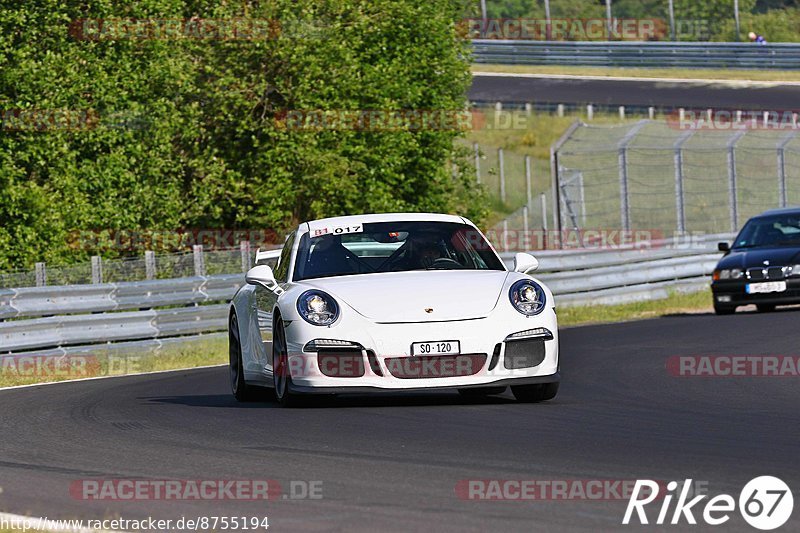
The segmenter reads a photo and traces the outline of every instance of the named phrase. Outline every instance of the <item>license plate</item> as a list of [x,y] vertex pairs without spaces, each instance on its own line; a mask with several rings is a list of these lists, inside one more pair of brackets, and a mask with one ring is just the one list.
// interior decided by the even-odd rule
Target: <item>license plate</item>
[[460,341],[435,341],[433,342],[417,342],[412,344],[411,349],[411,355],[447,355],[460,354]]
[[751,283],[746,285],[746,292],[749,294],[766,293],[783,292],[787,290],[787,285],[785,281],[780,281],[776,282]]

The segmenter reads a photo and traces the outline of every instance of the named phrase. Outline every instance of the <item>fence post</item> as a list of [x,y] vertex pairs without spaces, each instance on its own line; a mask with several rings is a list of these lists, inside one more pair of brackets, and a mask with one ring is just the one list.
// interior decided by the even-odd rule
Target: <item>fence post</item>
[[557,107],[557,116],[559,117],[563,117],[565,113],[565,108],[564,104],[558,104]]
[[577,129],[583,124],[580,120],[576,120],[570,126],[550,148],[550,165],[552,194],[554,230],[557,231],[555,240],[557,249],[561,247],[561,241],[560,237],[561,233],[560,193],[559,189],[560,185],[560,166],[558,153],[563,144],[567,142]]
[[787,206],[787,191],[785,165],[785,147],[796,135],[797,131],[789,131],[779,142],[777,148],[777,158],[778,178],[779,206],[783,208]]
[[647,124],[647,120],[641,120],[629,130],[620,142],[618,146],[618,158],[620,189],[621,226],[624,231],[630,231],[630,197],[628,185],[628,163],[627,154],[628,146],[635,136],[643,126]]
[[205,276],[206,272],[204,260],[204,256],[203,245],[193,245],[193,250],[194,270],[195,276]]
[[43,262],[35,262],[35,269],[36,287],[42,287],[47,285],[47,281],[46,264]]
[[622,120],[624,120],[626,116],[626,111],[625,106],[619,106],[619,118]]
[[650,120],[654,120],[655,116],[655,108],[653,107],[649,107],[648,110],[648,117]]
[[673,0],[669,0],[668,6],[668,10],[670,23],[670,36],[672,41],[676,41],[676,30],[675,25],[674,8],[674,4]]
[[156,259],[154,251],[147,250],[145,253],[145,261],[146,279],[151,280],[156,279],[157,274],[156,269]]
[[516,242],[523,242],[526,243],[526,248],[528,248],[527,244],[529,241],[529,208],[526,204],[522,209],[523,219],[523,239],[525,240],[520,241],[519,237]]
[[98,284],[103,283],[102,260],[100,256],[91,256],[91,279],[92,284]]
[[525,160],[526,186],[526,206],[531,206],[532,200],[532,186],[531,163],[531,159],[529,155],[525,155]]
[[504,251],[508,251],[508,221],[506,218],[503,222],[503,236],[502,243],[503,249]]
[[500,198],[502,203],[506,203],[506,194],[504,164],[504,156],[502,148],[498,148],[499,179],[500,181]]
[[584,182],[583,172],[578,172],[578,178],[577,178],[579,190],[579,199],[581,206],[581,218],[584,229],[586,226],[586,217],[587,219],[586,210],[586,204]]
[[[547,216],[547,210],[546,197],[545,193],[540,193],[540,199],[542,218],[542,230],[546,233],[548,229]],[[545,236],[545,243],[546,241],[546,234]]]
[[240,242],[240,250],[241,256],[242,272],[246,273],[251,267],[250,258],[251,248],[249,240],[244,240]]
[[480,161],[480,152],[479,145],[476,141],[474,144],[473,142],[474,153],[474,157],[476,176],[476,182],[479,183],[481,182]]
[[674,145],[674,164],[675,184],[676,206],[676,219],[678,236],[684,235],[686,231],[685,206],[685,195],[683,173],[683,144],[693,136],[694,130],[689,130],[681,135],[676,141]]
[[526,116],[531,116],[532,112],[532,104],[530,103],[525,103],[525,110]]
[[740,130],[731,137],[727,144],[727,166],[729,182],[729,194],[730,212],[731,232],[736,232],[738,225],[738,210],[736,166],[735,155],[735,146],[739,139],[746,134],[746,130]]
[[587,108],[587,120],[593,120],[594,109],[592,104],[588,104],[586,110]]

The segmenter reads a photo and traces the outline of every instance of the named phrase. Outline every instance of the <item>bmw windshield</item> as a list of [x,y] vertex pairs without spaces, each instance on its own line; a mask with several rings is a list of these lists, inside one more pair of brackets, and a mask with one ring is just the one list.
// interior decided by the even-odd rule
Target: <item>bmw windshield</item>
[[361,274],[423,270],[505,270],[504,266],[480,232],[465,224],[440,222],[381,222],[341,228],[313,237],[308,233],[303,236],[299,244],[293,279],[297,281],[305,279]]
[[733,248],[741,248],[771,247],[780,246],[800,246],[800,213],[793,213],[753,218],[748,222],[734,241]]

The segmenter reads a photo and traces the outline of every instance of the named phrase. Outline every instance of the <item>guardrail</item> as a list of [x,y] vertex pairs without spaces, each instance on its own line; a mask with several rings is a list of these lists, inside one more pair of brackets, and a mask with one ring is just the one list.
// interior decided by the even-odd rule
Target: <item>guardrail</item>
[[181,305],[200,304],[229,300],[244,280],[243,274],[224,275],[143,281],[50,287],[28,287],[16,289],[0,289],[0,319],[63,314],[91,313]]
[[502,40],[473,40],[473,61],[477,63],[508,64],[598,66],[625,67],[685,67],[760,69],[800,69],[800,44],[786,43],[760,45],[748,43],[676,42],[590,42]]
[[[159,345],[164,342],[180,342],[179,337],[220,332],[226,330],[228,303],[243,280],[243,274],[231,274],[163,280],[52,287],[32,287],[0,291],[0,353],[26,354],[65,353],[82,353],[101,346],[103,351]],[[587,304],[611,304],[667,297],[671,290],[690,291],[704,288],[720,254],[712,251],[711,240],[727,240],[730,236],[712,236],[689,249],[663,248],[608,250],[571,250],[535,252],[541,264],[536,276],[549,285],[559,306]],[[509,266],[513,260],[513,253],[504,253],[500,255]]]

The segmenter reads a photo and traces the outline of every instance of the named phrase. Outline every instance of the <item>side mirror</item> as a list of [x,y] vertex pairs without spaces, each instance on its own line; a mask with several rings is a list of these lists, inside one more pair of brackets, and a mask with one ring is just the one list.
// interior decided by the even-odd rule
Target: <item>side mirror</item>
[[719,242],[718,245],[718,250],[722,252],[728,252],[730,251],[730,247],[729,243],[725,242]]
[[274,266],[277,262],[281,254],[282,250],[280,247],[279,249],[265,250],[257,249],[255,256],[255,265],[267,265]]
[[538,260],[533,256],[529,254],[525,253],[516,253],[514,259],[514,271],[517,272],[525,273],[529,271],[535,270],[538,268],[539,264]]
[[245,280],[247,284],[261,286],[272,292],[279,294],[283,292],[278,285],[271,268],[266,265],[257,265],[249,270],[246,275]]

